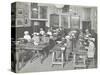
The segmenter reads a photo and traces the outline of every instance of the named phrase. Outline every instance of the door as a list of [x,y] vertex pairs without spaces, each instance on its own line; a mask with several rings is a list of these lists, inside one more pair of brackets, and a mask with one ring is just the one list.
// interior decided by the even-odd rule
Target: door
[[43,28],[44,31],[46,31],[46,22],[44,21],[39,21],[40,26],[39,27],[39,28]]
[[88,29],[90,32],[91,30],[91,21],[83,21],[82,24],[82,29],[85,34],[85,30]]

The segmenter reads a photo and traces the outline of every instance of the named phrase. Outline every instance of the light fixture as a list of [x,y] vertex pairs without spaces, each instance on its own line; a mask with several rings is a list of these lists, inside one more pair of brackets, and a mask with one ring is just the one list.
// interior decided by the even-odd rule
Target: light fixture
[[33,8],[32,11],[38,11],[37,8]]
[[64,6],[65,5],[59,4],[54,5],[58,8],[63,8]]
[[72,12],[72,8],[71,9],[70,7],[69,12]]

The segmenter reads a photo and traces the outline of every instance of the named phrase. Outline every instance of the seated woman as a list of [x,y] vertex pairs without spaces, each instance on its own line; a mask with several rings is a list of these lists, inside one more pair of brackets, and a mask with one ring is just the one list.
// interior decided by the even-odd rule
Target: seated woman
[[82,46],[83,46],[84,42],[84,36],[82,31],[81,30],[78,38],[79,40],[79,45]]
[[34,41],[34,45],[38,45],[40,41],[39,34],[40,33],[34,33],[32,39]]
[[46,32],[42,29],[44,28],[40,28],[40,35],[44,35],[45,33]]
[[42,36],[41,42],[42,40],[42,44],[43,43],[46,44],[44,43],[49,43],[49,36],[45,34]]
[[88,39],[91,35],[88,29],[85,30],[84,39]]
[[29,43],[31,39],[31,36],[30,36],[28,31],[24,31],[24,39],[28,41]]
[[52,34],[53,33],[49,30],[51,29],[48,29],[47,34],[47,35],[51,36]]
[[95,47],[95,46],[92,39],[91,38],[87,41],[89,42],[89,46],[85,48],[88,49],[88,53],[86,54],[88,54],[88,58],[93,58],[94,57]]

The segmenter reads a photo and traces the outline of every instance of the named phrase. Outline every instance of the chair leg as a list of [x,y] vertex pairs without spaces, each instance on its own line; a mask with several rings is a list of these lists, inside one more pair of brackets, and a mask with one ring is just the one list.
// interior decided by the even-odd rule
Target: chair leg
[[61,55],[62,59],[61,57],[62,63],[62,67],[64,67],[64,55],[62,51],[62,57]]
[[[52,66],[51,64],[52,68],[54,64],[58,64],[62,66],[63,68],[64,66],[64,53],[65,52],[61,51],[60,62],[58,61],[59,58],[56,57],[56,52],[52,52]],[[57,60],[56,60],[56,59],[57,59]]]

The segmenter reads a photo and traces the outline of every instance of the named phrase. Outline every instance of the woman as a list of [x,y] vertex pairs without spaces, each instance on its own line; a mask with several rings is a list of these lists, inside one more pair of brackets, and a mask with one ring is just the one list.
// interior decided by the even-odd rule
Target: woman
[[29,43],[31,39],[31,36],[30,36],[28,31],[25,31],[24,34],[24,39],[28,41]]
[[94,62],[94,60],[95,48],[94,41],[93,43],[94,39],[93,38],[89,38],[88,43],[89,41],[89,46],[88,47],[84,47],[88,50],[87,53],[87,63],[88,61],[87,66],[87,68],[90,64],[90,62]]
[[46,32],[42,29],[44,28],[40,28],[40,35],[44,35],[45,33]]
[[66,57],[65,61],[69,61],[70,60],[69,57],[72,51],[72,43],[71,38],[68,34],[65,38],[66,39],[66,43],[65,44],[66,48],[65,57]]
[[32,40],[34,41],[34,45],[38,45],[40,41],[39,34],[40,33],[34,33]]

